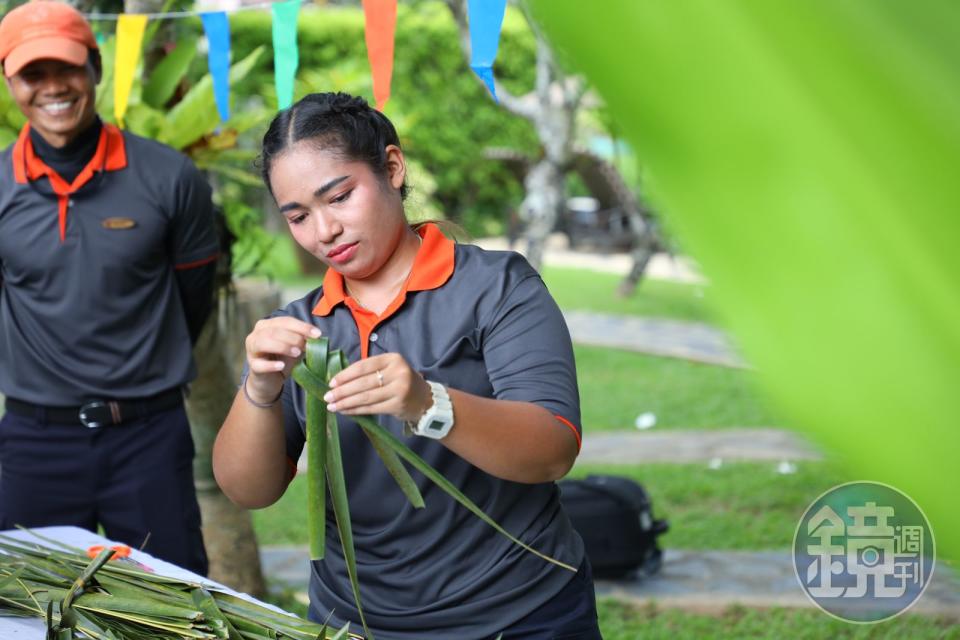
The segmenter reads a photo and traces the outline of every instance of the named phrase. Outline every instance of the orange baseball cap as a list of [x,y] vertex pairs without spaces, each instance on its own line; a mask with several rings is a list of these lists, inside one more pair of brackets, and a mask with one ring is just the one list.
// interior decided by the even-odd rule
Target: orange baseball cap
[[6,78],[13,76],[29,63],[42,59],[55,59],[79,66],[85,63],[89,55],[88,50],[98,48],[92,29],[81,13],[69,5],[51,0],[34,0],[20,6],[7,13],[0,22],[0,56]]

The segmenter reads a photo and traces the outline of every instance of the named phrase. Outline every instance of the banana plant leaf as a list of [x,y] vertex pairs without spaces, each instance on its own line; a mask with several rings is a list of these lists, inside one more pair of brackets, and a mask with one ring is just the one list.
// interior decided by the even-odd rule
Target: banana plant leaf
[[[219,124],[219,115],[216,109],[211,75],[206,73],[169,112],[164,127],[157,137],[159,141],[166,143],[176,149],[182,149],[215,129]],[[261,45],[255,49],[242,60],[232,65],[229,74],[229,81],[231,85],[248,75],[267,48]]]
[[162,109],[173,95],[177,87],[183,79],[197,53],[195,38],[185,38],[177,43],[176,47],[157,64],[143,88],[142,95],[143,102],[156,109]]

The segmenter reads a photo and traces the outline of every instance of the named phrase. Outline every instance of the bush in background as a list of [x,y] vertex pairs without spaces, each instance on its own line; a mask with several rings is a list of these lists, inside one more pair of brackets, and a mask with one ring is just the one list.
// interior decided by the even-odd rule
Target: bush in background
[[[401,5],[398,11],[392,93],[385,112],[397,124],[406,153],[434,177],[433,199],[440,210],[478,236],[501,232],[507,212],[522,200],[522,186],[503,164],[483,158],[486,147],[511,147],[532,156],[538,154],[539,142],[530,124],[499,107],[475,78],[460,48],[459,35],[447,8],[439,2],[420,2],[411,7]],[[345,91],[362,94],[372,101],[372,89],[364,37],[363,12],[352,8],[303,9],[299,18],[300,68],[296,99],[311,91]],[[504,23],[495,74],[512,90],[521,93],[532,88],[535,72],[535,41],[521,15],[509,11]],[[256,47],[271,41],[271,18],[267,12],[242,12],[230,16],[234,60],[241,58]],[[271,56],[266,56],[236,91],[263,96],[272,108],[276,106]]]

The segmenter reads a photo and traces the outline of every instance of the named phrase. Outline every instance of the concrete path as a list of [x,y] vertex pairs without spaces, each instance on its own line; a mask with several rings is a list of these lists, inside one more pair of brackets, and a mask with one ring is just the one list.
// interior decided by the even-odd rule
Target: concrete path
[[[662,570],[651,577],[597,581],[597,596],[608,596],[638,604],[654,602],[659,606],[674,607],[705,613],[717,613],[735,604],[759,607],[781,606],[810,608],[814,606],[804,594],[797,581],[789,552],[686,551],[666,550]],[[296,589],[305,589],[309,579],[308,553],[306,547],[265,547],[260,551],[263,571],[270,581]],[[955,573],[941,563],[936,569],[931,584],[911,611],[960,620],[960,586]]]
[[[666,550],[662,570],[651,577],[617,581],[605,580],[597,582],[597,596],[608,596],[641,604],[655,601],[659,606],[674,607],[706,613],[717,613],[734,604],[755,607],[814,607],[798,584],[790,552],[686,551]],[[910,611],[960,620],[960,584],[955,573],[941,563],[935,570],[931,583]]]
[[563,312],[573,343],[629,350],[655,355],[679,358],[710,364],[734,367],[747,367],[745,363],[736,352],[724,331],[705,324],[657,318],[602,314],[585,311],[569,310]]
[[778,461],[817,460],[823,457],[814,447],[796,433],[774,428],[733,428],[718,430],[691,429],[687,430],[592,432],[587,434],[577,463],[636,464],[662,462],[679,463],[695,463],[715,460],[732,461]]
[[[570,250],[565,236],[560,233],[554,233],[549,238],[544,251],[544,263],[548,266],[582,268],[625,276],[632,267],[633,262],[629,253],[622,253],[575,251]],[[674,256],[664,253],[657,253],[651,259],[646,268],[645,277],[655,279],[694,284],[703,284],[707,279],[701,274],[695,261],[685,256]],[[505,237],[478,238],[472,243],[490,250],[505,250],[510,248]],[[516,243],[513,249],[524,255],[525,242],[521,241]]]

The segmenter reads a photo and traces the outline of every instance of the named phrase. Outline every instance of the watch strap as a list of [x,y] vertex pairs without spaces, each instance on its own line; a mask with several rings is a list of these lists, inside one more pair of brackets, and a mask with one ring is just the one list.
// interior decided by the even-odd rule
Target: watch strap
[[453,406],[446,389],[441,383],[426,381],[430,387],[432,396],[432,404],[415,425],[407,423],[408,427],[412,426],[413,434],[434,439],[439,439],[445,437],[453,427],[454,421]]

